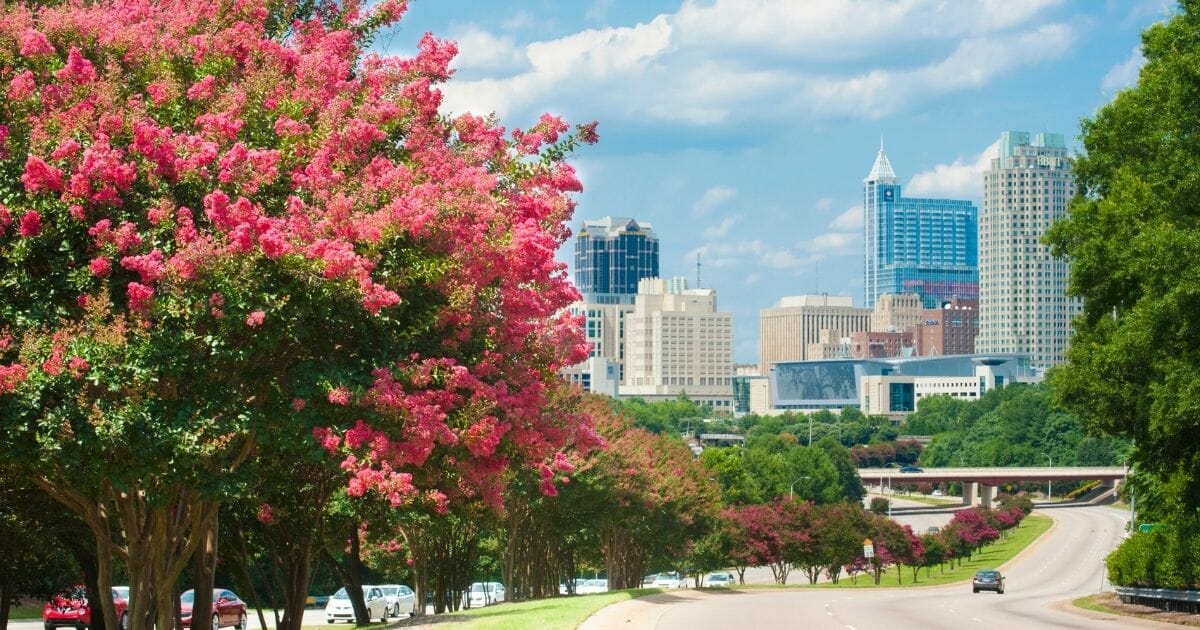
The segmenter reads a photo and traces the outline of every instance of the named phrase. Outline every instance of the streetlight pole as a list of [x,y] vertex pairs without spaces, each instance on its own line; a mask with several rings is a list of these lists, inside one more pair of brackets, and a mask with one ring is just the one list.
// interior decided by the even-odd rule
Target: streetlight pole
[[792,482],[789,487],[789,499],[794,499],[794,485],[800,481],[812,478],[808,475],[799,477]]
[[811,447],[812,441],[812,414],[808,414],[808,446]]
[[[1048,478],[1048,500],[1052,500],[1052,479]],[[1052,458],[1049,454],[1043,453],[1041,454],[1049,459],[1049,467],[1053,468]]]

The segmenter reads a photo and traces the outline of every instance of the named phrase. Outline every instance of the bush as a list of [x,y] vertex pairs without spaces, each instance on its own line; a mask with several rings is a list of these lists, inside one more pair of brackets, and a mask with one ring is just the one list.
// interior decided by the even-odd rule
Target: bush
[[890,502],[888,499],[881,497],[873,497],[870,503],[870,511],[873,513],[883,515],[889,513]]

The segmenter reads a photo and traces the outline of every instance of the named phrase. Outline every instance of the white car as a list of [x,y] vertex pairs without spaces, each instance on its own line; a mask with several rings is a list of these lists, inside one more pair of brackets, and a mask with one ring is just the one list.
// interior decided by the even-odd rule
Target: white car
[[[356,622],[352,604],[346,589],[342,587],[330,599],[325,609],[327,623],[332,624],[338,621]],[[363,591],[369,619],[378,619],[386,623],[390,612],[389,605],[380,588],[376,586],[364,586]]]
[[477,608],[486,606],[495,603],[505,601],[505,588],[500,582],[477,582],[471,584],[464,596],[465,604],[471,608]]
[[576,586],[576,594],[584,595],[588,594],[603,593],[608,591],[608,579],[582,579],[577,581]]
[[735,582],[734,577],[730,572],[718,572],[709,574],[704,578],[704,585],[708,587],[726,587],[733,586]]
[[678,573],[670,572],[658,574],[653,583],[653,587],[666,588],[681,588],[684,584],[684,580]]
[[388,603],[391,615],[397,617],[402,613],[412,615],[415,610],[415,595],[413,591],[405,585],[390,584],[390,585],[378,585]]

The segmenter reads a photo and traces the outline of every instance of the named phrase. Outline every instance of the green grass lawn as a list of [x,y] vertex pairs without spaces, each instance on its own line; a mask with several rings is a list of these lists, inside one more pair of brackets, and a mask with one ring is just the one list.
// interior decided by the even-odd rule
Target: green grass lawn
[[1113,614],[1120,614],[1119,612],[1097,601],[1101,594],[1093,594],[1073,600],[1072,605],[1084,609],[1099,612]]
[[42,609],[42,605],[38,604],[26,604],[21,606],[13,605],[10,609],[10,619],[16,620],[35,619],[41,619]]
[[963,500],[959,497],[943,497],[915,494],[910,495],[895,495],[894,498],[906,501],[910,501],[934,506],[955,505],[961,505]]
[[653,588],[641,588],[590,595],[554,598],[516,603],[507,603],[446,615],[448,622],[453,622],[453,627],[466,629],[483,628],[502,630],[523,630],[531,628],[542,630],[573,630],[593,613],[609,605],[630,599],[661,593],[663,589]]

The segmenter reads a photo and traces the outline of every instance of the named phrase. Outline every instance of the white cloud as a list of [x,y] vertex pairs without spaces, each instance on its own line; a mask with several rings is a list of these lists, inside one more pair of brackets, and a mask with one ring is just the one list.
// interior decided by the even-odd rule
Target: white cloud
[[1135,84],[1138,80],[1140,71],[1146,63],[1146,59],[1142,54],[1139,47],[1135,47],[1127,59],[1111,68],[1104,76],[1102,82],[1102,88],[1103,92],[1111,94]]
[[754,266],[780,270],[802,271],[810,267],[815,258],[813,256],[758,240],[710,243],[690,250],[683,259],[693,264],[698,253],[701,257],[702,264],[706,267],[720,268],[740,266]]
[[1034,30],[1005,35],[965,39],[959,43],[953,53],[941,60],[913,69],[875,69],[850,77],[819,77],[811,81],[800,102],[819,115],[849,115],[871,119],[879,119],[906,107],[917,100],[956,91],[982,87],[998,76],[1020,66],[1033,64],[1062,55],[1074,44],[1077,34],[1068,24],[1045,24]]
[[723,219],[719,225],[709,227],[704,230],[702,234],[703,238],[709,240],[713,240],[725,237],[733,226],[739,221],[741,215],[735,215]]
[[[926,2],[911,0],[883,4],[865,0],[827,0],[801,3],[788,0],[686,0],[677,12],[660,14],[645,23],[585,30],[555,39],[527,43],[519,56],[507,48],[505,38],[476,36],[459,47],[464,57],[456,64],[469,78],[484,74],[483,79],[450,81],[444,88],[446,113],[536,114],[545,109],[587,110],[581,116],[679,122],[692,125],[716,125],[733,118],[794,116],[797,111],[815,116],[878,117],[951,92],[978,88],[1007,72],[1057,56],[1073,45],[1077,34],[1069,25],[1052,23],[1020,30],[1061,0],[978,0],[974,2]],[[830,75],[830,60],[857,60],[857,69]],[[914,52],[897,55],[885,54],[910,41]],[[486,72],[508,63],[509,72]],[[592,9],[602,11],[606,0],[597,0]]]
[[914,175],[905,188],[906,195],[916,197],[945,197],[963,199],[977,199],[981,197],[983,186],[982,173],[990,168],[991,160],[998,155],[999,147],[998,139],[969,162],[960,158],[949,164],[937,164],[933,168]]
[[836,217],[829,227],[839,231],[849,232],[863,229],[864,220],[863,215],[863,207],[859,204],[848,209]]
[[700,199],[695,202],[692,207],[692,216],[703,216],[715,208],[735,198],[737,194],[736,189],[728,186],[719,186],[709,187],[703,194]]
[[516,45],[511,37],[494,35],[474,26],[469,26],[452,33],[452,37],[457,43],[460,51],[453,63],[454,68],[468,68],[473,71],[513,70],[521,66],[528,66],[528,61],[524,49]]
[[606,20],[608,13],[614,4],[614,0],[594,0],[586,11],[585,16],[588,20],[598,21],[602,21]]

